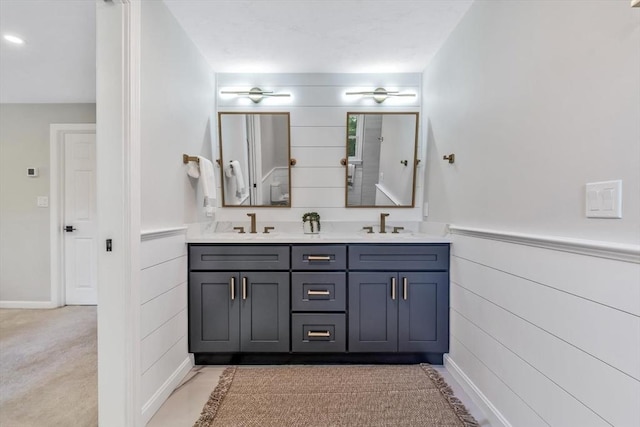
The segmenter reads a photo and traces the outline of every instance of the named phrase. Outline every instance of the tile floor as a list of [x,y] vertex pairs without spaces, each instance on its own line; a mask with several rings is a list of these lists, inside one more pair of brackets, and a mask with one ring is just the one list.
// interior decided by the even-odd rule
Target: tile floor
[[[213,390],[226,366],[216,365],[212,366],[196,366],[153,417],[146,427],[191,427],[199,417],[200,413],[210,394]],[[452,388],[455,394],[463,403],[480,424],[483,427],[490,427],[489,422],[485,416],[448,372],[444,366],[434,366]]]

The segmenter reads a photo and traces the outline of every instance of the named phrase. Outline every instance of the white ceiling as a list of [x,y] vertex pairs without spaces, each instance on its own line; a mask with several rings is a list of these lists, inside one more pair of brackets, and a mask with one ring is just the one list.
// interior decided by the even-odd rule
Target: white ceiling
[[164,0],[169,8],[216,72],[422,72],[430,59],[455,27],[469,7],[473,0],[379,0],[375,1],[349,0],[258,0],[251,1],[229,0]]
[[0,34],[11,33],[18,35],[26,41],[22,46],[11,45],[0,38],[0,103],[44,103],[95,102],[96,79],[95,64],[95,4],[93,0],[0,0]]
[[[208,61],[215,72],[289,73],[304,72],[421,72],[468,9],[473,0],[179,0],[164,0],[168,7]],[[95,0],[0,0],[0,33],[16,33],[26,39],[26,44],[19,48],[0,40],[0,102],[95,102]]]

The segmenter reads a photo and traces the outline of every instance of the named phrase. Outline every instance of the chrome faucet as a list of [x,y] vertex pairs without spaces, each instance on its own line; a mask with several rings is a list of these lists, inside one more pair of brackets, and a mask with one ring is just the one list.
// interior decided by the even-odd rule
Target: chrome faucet
[[387,213],[381,213],[380,216],[380,229],[379,233],[386,233],[386,217],[387,217],[391,214]]
[[256,226],[256,214],[254,213],[247,213],[247,217],[248,216],[251,218],[250,233],[255,234],[257,233]]

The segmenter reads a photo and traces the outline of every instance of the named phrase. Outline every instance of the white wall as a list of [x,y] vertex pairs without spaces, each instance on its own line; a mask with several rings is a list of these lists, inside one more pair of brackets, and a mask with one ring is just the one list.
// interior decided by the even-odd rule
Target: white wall
[[[0,104],[0,304],[7,302],[47,302],[51,300],[50,270],[49,209],[36,206],[37,196],[49,196],[50,176],[49,165],[50,123],[95,123],[96,113],[96,104]],[[25,170],[29,167],[39,167],[39,177],[28,177]]]
[[[627,1],[522,1],[476,1],[423,74],[424,116],[428,142],[428,163],[425,193],[429,203],[429,221],[459,226],[453,237],[451,275],[451,349],[446,363],[497,425],[532,426],[601,425],[634,426],[640,424],[640,370],[640,264],[640,143],[640,10],[630,8]],[[623,182],[623,220],[586,219],[584,213],[584,183],[622,178]],[[589,251],[590,241],[601,241],[614,249],[604,255]],[[500,233],[506,231],[532,235],[531,239],[513,239]],[[443,154],[456,153],[455,165],[442,160]],[[496,233],[468,232],[465,228],[494,229]]]
[[[257,211],[259,221],[298,221],[304,212],[316,211],[327,221],[349,220],[378,221],[381,209],[345,209],[345,167],[340,165],[340,159],[346,157],[346,112],[420,112],[420,74],[217,74],[217,90],[239,90],[257,86],[263,89],[289,93],[291,97],[267,98],[257,105],[248,99],[219,94],[217,106],[219,112],[257,111],[266,112],[290,112],[291,138],[291,156],[297,160],[297,164],[291,168],[291,197],[292,205],[291,209],[273,208],[248,209],[226,208],[218,209],[218,219],[224,221],[247,221],[245,212]],[[383,86],[389,90],[411,91],[417,94],[416,98],[408,97],[390,98],[382,104],[376,104],[373,99],[344,95],[347,91],[372,89]],[[422,219],[421,201],[423,192],[422,185],[423,168],[419,166],[416,203],[416,208],[392,209],[390,220],[418,221]],[[420,137],[420,154],[424,145]]]
[[[431,221],[631,243],[640,239],[640,78],[640,8],[630,8],[627,1],[504,1],[480,1],[474,3],[424,73],[423,111],[428,134],[429,169],[426,186]],[[585,218],[585,182],[623,179],[623,218],[618,220],[589,219]],[[456,153],[456,162],[452,166],[442,159],[442,155]]]
[[170,227],[204,220],[202,207],[203,201],[197,180],[186,176],[186,167],[182,162],[182,154],[199,155],[212,159],[212,134],[215,129],[214,107],[215,103],[214,87],[215,75],[198,50],[185,33],[162,1],[142,2],[141,81],[141,120],[142,156],[141,173],[142,211],[141,222],[143,230]]
[[[198,181],[187,176],[182,154],[212,158],[212,134],[215,124],[214,111],[215,101],[213,72],[162,1],[142,2],[141,69],[141,223],[142,232],[140,278],[140,366],[141,370],[140,397],[143,423],[148,421],[192,366],[187,347],[187,280],[186,247],[183,226],[188,223],[206,221],[203,212],[203,196]],[[174,231],[154,233],[158,229]]]

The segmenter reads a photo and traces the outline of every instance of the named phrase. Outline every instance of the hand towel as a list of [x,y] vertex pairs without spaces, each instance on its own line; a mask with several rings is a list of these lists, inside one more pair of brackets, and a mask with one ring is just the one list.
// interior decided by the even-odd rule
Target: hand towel
[[211,206],[213,199],[217,198],[213,163],[209,160],[203,157],[198,156],[199,161],[200,173],[200,179],[204,196],[204,201],[203,206]]
[[198,163],[190,161],[188,164],[187,174],[192,177],[195,178],[199,178],[200,175]]

